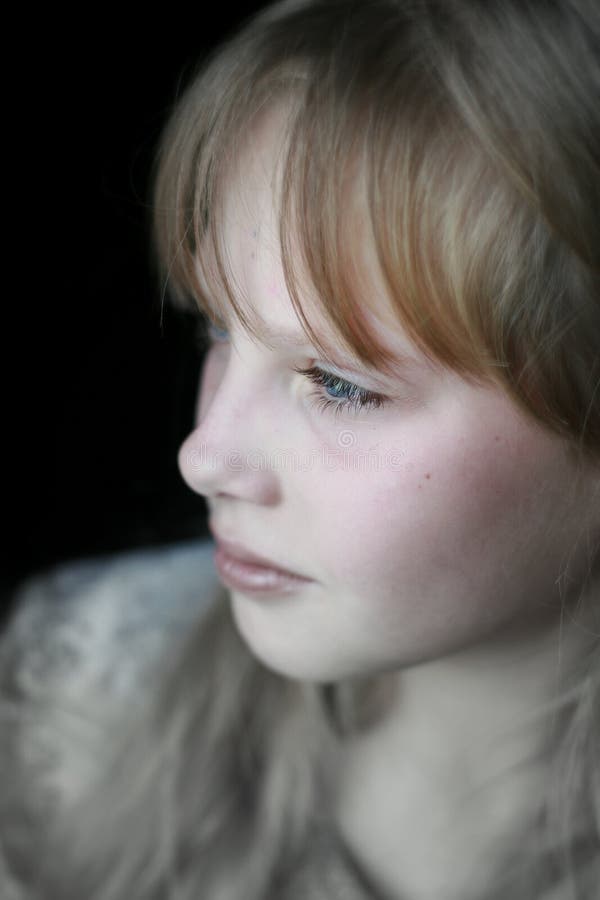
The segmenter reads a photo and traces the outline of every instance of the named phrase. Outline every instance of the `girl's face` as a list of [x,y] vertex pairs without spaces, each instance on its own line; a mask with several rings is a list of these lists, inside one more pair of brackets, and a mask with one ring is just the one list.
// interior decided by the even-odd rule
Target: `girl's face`
[[[277,132],[265,126],[244,159],[244,178],[230,191],[225,224],[226,248],[238,288],[273,336],[274,350],[255,340],[231,316],[226,340],[216,340],[206,357],[195,428],[180,448],[179,465],[187,485],[207,498],[213,528],[220,535],[313,580],[291,594],[266,597],[231,591],[233,614],[242,637],[264,664],[289,677],[323,682],[401,668],[464,651],[490,650],[530,629],[557,623],[560,600],[576,593],[586,564],[586,527],[599,529],[598,514],[593,522],[589,483],[580,485],[562,443],[525,418],[498,388],[473,386],[452,373],[435,371],[397,326],[387,328],[384,313],[376,324],[387,343],[407,359],[401,376],[391,379],[366,370],[340,349],[338,371],[323,361],[302,331],[286,288],[279,254],[273,184],[276,168]],[[386,400],[356,409],[343,404],[352,390],[338,381],[320,387],[294,368],[319,368]],[[290,332],[303,343],[299,347],[283,341]]]

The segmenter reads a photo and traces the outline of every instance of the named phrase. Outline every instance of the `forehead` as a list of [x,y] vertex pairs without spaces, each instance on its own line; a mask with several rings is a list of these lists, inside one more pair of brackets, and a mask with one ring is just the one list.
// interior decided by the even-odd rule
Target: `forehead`
[[[310,343],[290,298],[284,273],[279,235],[281,186],[287,147],[285,116],[280,109],[276,108],[263,113],[249,132],[243,146],[239,147],[228,168],[216,238],[219,243],[219,254],[225,269],[227,284],[233,291],[236,301],[261,332],[270,337],[277,335],[295,336],[297,343]],[[231,305],[222,274],[219,270],[212,239],[205,239],[199,249],[197,271],[200,284],[212,309],[223,317],[227,317]],[[325,339],[334,340],[333,332],[322,312],[322,307],[311,286],[309,277],[302,278],[302,308],[313,327]],[[294,265],[299,271],[300,249],[294,252]]]
[[249,134],[247,143],[239,154],[224,199],[223,235],[228,267],[236,281],[236,291],[251,308],[259,310],[258,300],[262,299],[269,305],[273,327],[284,327],[289,318],[289,301],[284,277],[279,238],[280,203],[284,143],[281,122],[272,114],[266,118]]
[[[263,113],[232,160],[226,185],[222,195],[222,213],[217,237],[228,283],[238,303],[267,344],[313,346],[291,301],[285,278],[280,243],[281,191],[287,151],[286,118],[283,111],[276,108]],[[422,354],[409,339],[399,323],[379,271],[366,217],[360,207],[365,200],[355,188],[348,195],[352,244],[356,246],[356,282],[361,298],[361,317],[365,324],[394,357],[394,370],[401,375],[416,365],[439,372],[438,363]],[[323,299],[318,296],[306,271],[301,265],[302,255],[298,240],[291,237],[294,271],[300,275],[302,310],[327,349],[331,348],[330,359],[335,363],[337,346],[353,352],[341,339],[324,313]],[[231,304],[215,259],[214,248],[210,240],[200,247],[198,275],[207,302],[216,316],[229,321]]]

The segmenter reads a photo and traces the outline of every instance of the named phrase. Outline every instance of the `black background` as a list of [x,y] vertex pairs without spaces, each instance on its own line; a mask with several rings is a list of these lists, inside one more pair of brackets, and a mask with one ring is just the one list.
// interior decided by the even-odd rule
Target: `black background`
[[15,227],[16,247],[9,264],[16,282],[4,306],[18,322],[4,329],[4,358],[9,360],[8,392],[18,408],[15,424],[3,433],[12,458],[4,466],[5,557],[1,585],[5,612],[16,585],[27,576],[63,561],[206,534],[204,500],[185,487],[176,465],[177,448],[191,427],[199,358],[192,342],[190,320],[166,307],[161,327],[160,289],[150,263],[149,216],[149,175],[158,137],[178,93],[195,64],[246,17],[265,3],[250,2],[221,9],[204,5],[160,7],[135,19],[122,17],[131,10],[87,9],[85,24],[67,13],[24,32],[15,80],[20,85],[19,116],[14,147],[25,172],[25,189],[17,188],[23,224]]

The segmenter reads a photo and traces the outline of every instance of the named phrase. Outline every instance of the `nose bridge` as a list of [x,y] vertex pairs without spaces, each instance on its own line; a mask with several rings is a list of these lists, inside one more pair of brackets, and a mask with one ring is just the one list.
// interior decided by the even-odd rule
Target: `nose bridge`
[[211,374],[204,371],[198,405],[198,419],[194,428],[180,449],[179,464],[184,480],[197,492],[206,494],[222,492],[258,499],[273,494],[274,473],[270,470],[268,441],[270,430],[268,424],[266,387],[257,364],[253,364],[247,353],[243,355],[232,348],[223,374],[211,385]]
[[[248,345],[241,351],[238,345],[231,348],[222,374],[213,377],[206,366],[202,376],[198,409],[198,420],[194,429],[202,432],[205,440],[217,444],[230,442],[233,436],[240,442],[263,440],[267,430],[259,426],[266,410],[266,380],[260,369],[260,352]],[[259,419],[256,413],[262,407],[263,415]],[[251,436],[254,425],[258,425],[257,433]]]

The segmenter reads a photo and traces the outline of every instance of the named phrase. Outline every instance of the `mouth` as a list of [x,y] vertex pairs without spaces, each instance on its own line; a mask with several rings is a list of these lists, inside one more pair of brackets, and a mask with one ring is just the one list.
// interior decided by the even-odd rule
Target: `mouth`
[[239,542],[222,538],[210,524],[208,525],[216,543],[215,558],[215,565],[223,582],[236,589],[254,592],[288,592],[313,581],[300,573],[284,567],[277,562],[253,552]]

